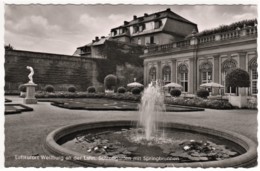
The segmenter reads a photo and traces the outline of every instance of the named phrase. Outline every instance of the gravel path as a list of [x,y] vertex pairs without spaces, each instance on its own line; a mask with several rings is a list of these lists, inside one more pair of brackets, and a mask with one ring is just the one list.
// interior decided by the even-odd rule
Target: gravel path
[[[32,112],[23,112],[22,114],[12,115],[5,115],[5,166],[9,167],[76,167],[79,165],[69,162],[54,160],[22,160],[14,157],[18,157],[21,155],[31,156],[32,155],[48,155],[48,152],[43,148],[43,143],[48,133],[57,128],[65,125],[72,124],[95,121],[120,120],[138,120],[138,112],[134,111],[98,111],[76,110],[70,110],[56,107],[51,105],[47,102],[40,102],[36,105],[27,105],[35,110]],[[248,137],[257,142],[257,110],[215,110],[207,109],[203,112],[167,112],[162,120],[174,122],[185,123],[195,125],[201,125],[209,127],[224,129],[240,133]],[[13,101],[12,103],[22,103],[22,99],[14,96],[8,96],[7,98]]]

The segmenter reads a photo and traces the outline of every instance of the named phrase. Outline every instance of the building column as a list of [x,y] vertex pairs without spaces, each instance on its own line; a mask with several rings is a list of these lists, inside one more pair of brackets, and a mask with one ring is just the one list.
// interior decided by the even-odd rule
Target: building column
[[148,77],[148,71],[147,73],[148,69],[148,62],[145,62],[144,60],[144,86],[146,86],[148,81],[147,79]]
[[193,58],[189,58],[189,70],[188,68],[189,73],[188,88],[188,92],[190,93],[194,93],[194,89],[196,86],[194,83],[194,60]]
[[246,72],[246,55],[247,53],[243,51],[242,52],[238,52],[239,56],[239,68],[245,70]]
[[[246,68],[246,64],[247,66],[246,61],[246,54],[248,54],[244,51],[240,51],[242,52],[238,52],[239,56],[239,68],[243,70],[247,71]],[[245,96],[246,94],[247,96],[248,89],[249,88],[239,88],[239,95]]]
[[157,64],[157,69],[158,71],[156,73],[156,78],[157,80],[161,80],[161,61],[158,61]]
[[218,83],[220,83],[219,76],[220,72],[221,72],[219,68],[219,63],[220,55],[218,54],[214,55],[213,54],[214,61],[213,76],[213,82]]
[[[214,54],[216,55],[213,55],[214,60],[213,69],[213,82],[221,84],[221,81],[219,79],[219,74],[221,74],[221,69],[220,71],[219,65],[220,55],[218,54]],[[212,94],[219,94],[221,93],[219,89],[220,88],[213,88],[212,90]]]
[[177,69],[176,63],[176,59],[172,59],[171,62],[172,62],[171,69],[171,82],[173,82],[177,83],[176,77]]

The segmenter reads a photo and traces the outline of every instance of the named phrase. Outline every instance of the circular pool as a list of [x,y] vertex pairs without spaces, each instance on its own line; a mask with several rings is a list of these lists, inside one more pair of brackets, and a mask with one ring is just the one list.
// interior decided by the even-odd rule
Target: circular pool
[[253,141],[242,135],[233,132],[191,125],[175,123],[158,123],[163,130],[157,134],[162,135],[148,140],[141,139],[142,129],[136,127],[136,122],[132,121],[107,121],[105,122],[92,122],[66,126],[56,129],[47,136],[45,144],[47,149],[56,156],[62,156],[66,159],[80,164],[84,166],[122,167],[201,167],[205,168],[212,167],[249,167],[255,165],[257,160],[257,146]]

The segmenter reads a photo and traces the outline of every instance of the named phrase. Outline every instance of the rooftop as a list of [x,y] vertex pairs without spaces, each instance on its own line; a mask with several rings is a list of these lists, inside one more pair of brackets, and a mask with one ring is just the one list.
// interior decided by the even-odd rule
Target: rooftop
[[194,25],[196,25],[196,24],[184,18],[173,12],[172,12],[170,8],[166,9],[166,10],[150,14],[145,13],[144,16],[138,17],[134,15],[133,18],[133,20],[129,21],[130,22],[126,21],[125,20],[124,25],[119,26],[112,29],[111,30],[115,29],[129,26],[137,24],[144,23],[146,22],[155,20],[165,18],[169,18],[180,21]]

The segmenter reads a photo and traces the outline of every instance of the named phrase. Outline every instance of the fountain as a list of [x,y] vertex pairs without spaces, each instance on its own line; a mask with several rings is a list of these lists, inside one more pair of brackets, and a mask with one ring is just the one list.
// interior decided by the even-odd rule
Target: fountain
[[139,111],[140,115],[139,121],[111,121],[87,123],[66,126],[55,130],[48,135],[46,141],[46,148],[55,155],[62,155],[67,157],[71,160],[85,166],[102,166],[125,167],[223,167],[247,167],[255,165],[257,156],[256,149],[256,145],[253,141],[242,135],[232,132],[221,130],[211,129],[203,127],[169,122],[159,122],[159,118],[163,118],[163,114],[165,109],[164,101],[164,97],[161,91],[159,82],[152,82],[144,91],[142,97]]
[[143,127],[144,129],[145,136],[146,140],[150,140],[152,137],[152,133],[153,133],[157,132],[158,128],[157,122],[159,118],[162,118],[163,111],[165,111],[164,98],[163,94],[162,94],[160,85],[159,85],[158,81],[154,82],[151,82],[148,86],[144,91],[143,96],[142,94],[141,104],[139,108],[139,117],[140,115],[139,122],[139,126]]

